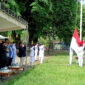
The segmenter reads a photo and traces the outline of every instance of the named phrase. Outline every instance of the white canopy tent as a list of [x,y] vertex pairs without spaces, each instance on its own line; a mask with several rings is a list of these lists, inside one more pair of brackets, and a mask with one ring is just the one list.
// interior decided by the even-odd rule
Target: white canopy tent
[[[29,39],[28,32],[28,23],[22,18],[13,13],[12,11],[4,6],[4,4],[0,3],[0,32],[2,32],[14,30],[21,30],[22,29],[27,30],[27,34],[25,40],[26,40],[26,44],[28,44],[28,37]],[[27,55],[26,57],[26,67],[27,65]],[[2,37],[2,36],[1,35],[1,37]]]
[[8,15],[2,11],[0,9],[0,32],[8,31],[13,30],[27,29],[26,28],[27,24],[23,24],[14,18]]

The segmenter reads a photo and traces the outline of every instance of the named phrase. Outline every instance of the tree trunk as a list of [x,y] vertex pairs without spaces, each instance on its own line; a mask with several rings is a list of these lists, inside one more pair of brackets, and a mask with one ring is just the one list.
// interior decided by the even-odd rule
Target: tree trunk
[[16,44],[17,49],[19,46],[20,41],[21,43],[20,38],[21,37],[20,34],[16,34],[16,31],[12,31],[12,36],[14,40],[14,41]]

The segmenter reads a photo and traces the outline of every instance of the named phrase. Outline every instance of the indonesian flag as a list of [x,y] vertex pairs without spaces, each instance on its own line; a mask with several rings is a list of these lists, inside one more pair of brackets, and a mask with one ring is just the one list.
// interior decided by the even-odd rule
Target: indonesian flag
[[75,51],[77,55],[78,59],[79,66],[82,67],[83,63],[83,59],[84,49],[84,41],[81,41],[78,34],[77,29],[75,28],[72,38],[70,48],[70,63],[69,61],[70,65],[72,64],[72,60],[73,52]]
[[81,42],[78,34],[78,33],[76,28],[75,28],[71,42],[70,48],[73,49],[77,54],[81,49],[82,46],[83,48],[84,43],[83,39]]

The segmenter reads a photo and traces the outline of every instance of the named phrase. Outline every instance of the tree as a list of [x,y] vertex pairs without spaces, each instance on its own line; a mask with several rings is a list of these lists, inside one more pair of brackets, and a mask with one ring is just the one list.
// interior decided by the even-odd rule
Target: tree
[[17,9],[19,16],[21,16],[26,20],[29,22],[29,36],[30,40],[29,38],[30,44],[32,40],[35,42],[37,42],[39,37],[42,36],[42,37],[49,36],[49,37],[51,36],[53,37],[58,36],[59,38],[67,43],[69,43],[72,36],[72,33],[74,29],[75,25],[76,8],[76,0],[11,0],[11,1],[9,0],[8,4],[11,5],[7,7],[11,8],[12,6],[12,10],[15,11],[16,11],[15,8]]
[[[5,6],[10,9],[16,14],[19,16],[21,16],[20,11],[19,5],[17,4],[15,0],[2,0],[2,4],[3,2]],[[16,31],[12,31],[4,32],[4,34],[11,36],[14,40],[14,41],[18,43],[22,40],[21,39],[22,30],[18,30]],[[3,34],[3,33],[2,32],[2,34]]]
[[[10,9],[16,14],[19,16],[21,16],[19,6],[15,1],[16,0],[1,0],[1,1],[6,7]],[[4,32],[0,33],[0,34],[8,36],[6,35],[12,35],[12,36],[14,40],[14,41],[19,40],[20,40],[20,34],[21,30],[20,32],[18,31],[7,31],[9,32]],[[15,36],[15,34],[16,34],[16,35]],[[16,37],[17,36],[19,37]]]
[[55,0],[57,1],[51,0],[36,0],[30,5],[32,6],[32,10],[31,10],[33,17],[34,18],[36,22],[35,22],[38,29],[40,29],[40,32],[39,32],[41,36],[43,33],[43,31],[48,33],[49,35],[50,33],[50,36],[56,35],[57,36],[61,39],[67,43],[69,43],[70,40],[72,36],[72,32],[74,28],[75,20],[76,11],[75,13],[76,9],[76,2],[75,0],[71,1],[73,0],[62,0],[64,1],[60,0]]

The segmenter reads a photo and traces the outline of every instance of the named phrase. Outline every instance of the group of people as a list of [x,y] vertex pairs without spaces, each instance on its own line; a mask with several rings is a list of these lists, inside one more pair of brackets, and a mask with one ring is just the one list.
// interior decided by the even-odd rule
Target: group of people
[[1,41],[0,39],[0,68],[2,68],[6,66],[10,66],[11,64],[15,64],[16,50],[16,46],[15,42],[11,43],[10,42],[8,39],[5,39],[5,41]]
[[30,50],[30,64],[32,67],[33,62],[39,59],[40,63],[42,64],[44,59],[44,45],[42,44],[34,44],[36,45],[31,45]]
[[[20,59],[20,66],[22,66],[24,62],[26,55],[26,46],[21,42],[19,45],[18,51],[16,48],[16,43],[15,42],[11,43],[10,42],[8,39],[5,39],[5,41],[1,41],[0,39],[0,68],[7,67],[11,65],[15,65],[16,54]],[[33,62],[39,60],[42,65],[44,58],[44,45],[42,44],[34,44],[36,45],[31,45],[30,48],[30,64],[32,67]]]
[[17,55],[18,54],[19,59],[20,57],[20,66],[22,66],[24,61],[24,59],[26,55],[26,48],[24,44],[22,43],[19,44],[18,52],[16,48],[16,43],[15,42],[11,43],[10,42],[8,39],[5,39],[5,41],[0,40],[0,68],[7,67],[11,65],[15,65],[16,54]]

